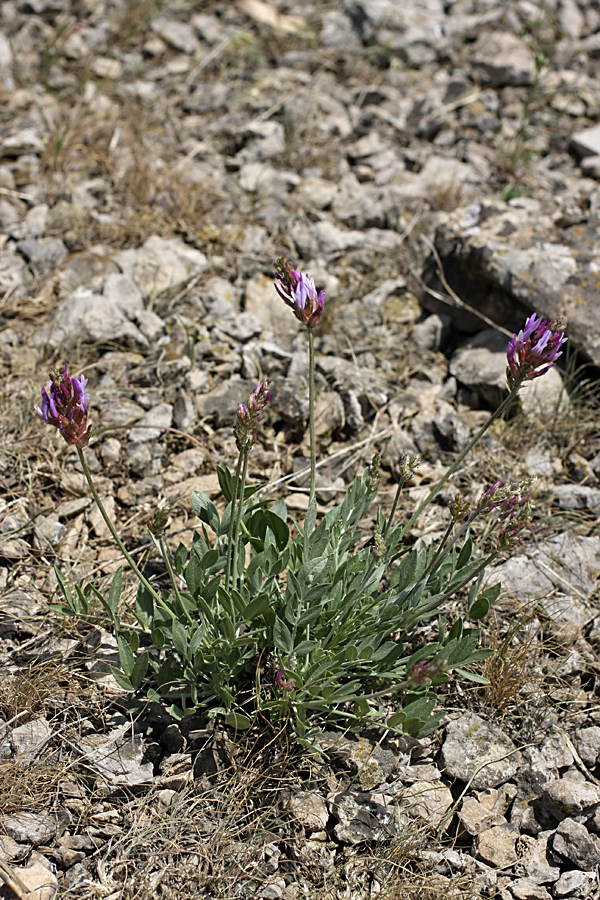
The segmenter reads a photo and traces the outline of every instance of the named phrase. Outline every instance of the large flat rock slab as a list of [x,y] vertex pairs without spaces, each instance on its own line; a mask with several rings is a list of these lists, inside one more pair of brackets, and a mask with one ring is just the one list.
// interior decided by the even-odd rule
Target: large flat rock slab
[[[452,211],[438,228],[435,243],[447,280],[462,300],[498,324],[514,329],[521,327],[524,315],[534,311],[548,319],[563,317],[568,323],[568,335],[573,347],[582,352],[596,365],[600,365],[600,242],[597,223],[591,215],[587,221],[568,227],[559,227],[537,201],[520,199],[520,206],[491,201]],[[452,309],[435,298],[425,294],[422,303],[429,311],[451,313],[460,328],[470,333],[486,326],[482,320],[466,309]],[[427,282],[435,282],[433,263]]]

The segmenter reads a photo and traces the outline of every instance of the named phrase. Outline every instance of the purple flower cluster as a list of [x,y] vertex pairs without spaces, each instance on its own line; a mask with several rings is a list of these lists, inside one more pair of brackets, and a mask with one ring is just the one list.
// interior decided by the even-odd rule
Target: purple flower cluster
[[325,292],[322,290],[318,293],[313,279],[306,275],[295,270],[290,262],[281,257],[276,261],[275,266],[277,277],[275,288],[278,294],[293,311],[297,319],[303,324],[311,328],[317,325],[322,315],[325,299]]
[[419,687],[445,674],[446,670],[446,660],[441,659],[434,662],[424,660],[412,665],[409,670],[407,678],[408,684],[412,687]]
[[238,449],[244,451],[250,451],[258,437],[254,431],[260,412],[264,408],[271,398],[268,381],[261,381],[255,390],[250,394],[248,404],[239,403],[237,410],[237,419],[234,432]]
[[533,507],[530,490],[531,484],[531,479],[526,479],[513,485],[502,486],[499,481],[490,487],[483,493],[478,502],[478,508],[483,511],[499,510],[503,521],[503,527],[499,534],[497,544],[498,550],[505,551],[523,539],[524,535],[524,530],[531,521]]
[[284,676],[285,676],[285,668],[280,668],[276,676],[276,683],[279,688],[287,692],[295,691],[296,685],[294,681],[286,681]]
[[507,352],[508,365],[507,370],[507,379],[510,389],[520,385],[525,380],[530,380],[544,374],[551,368],[562,353],[561,348],[567,339],[562,332],[562,327],[559,320],[554,320],[549,323],[540,317],[533,314],[526,320],[525,327],[508,343]]
[[88,444],[92,426],[87,426],[88,407],[90,398],[86,391],[88,380],[82,375],[78,378],[68,378],[67,364],[65,364],[64,373],[50,372],[50,378],[41,392],[42,396],[41,407],[35,405],[34,409],[40,418],[46,423],[52,425],[58,429],[67,443],[82,448]]

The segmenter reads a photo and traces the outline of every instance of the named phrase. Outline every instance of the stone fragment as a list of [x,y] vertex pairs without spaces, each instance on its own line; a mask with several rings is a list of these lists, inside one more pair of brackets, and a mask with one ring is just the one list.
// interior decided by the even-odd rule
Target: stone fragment
[[568,897],[587,898],[592,896],[592,889],[596,880],[593,872],[585,872],[577,870],[571,870],[563,873],[553,887],[554,897],[559,898]]
[[526,834],[520,834],[519,844],[520,858],[514,869],[516,875],[523,876],[538,883],[553,883],[560,877],[560,869],[555,866],[551,866],[548,860],[548,842],[554,831],[541,832],[536,838]]
[[145,297],[152,297],[171,287],[183,283],[193,275],[199,274],[206,268],[207,260],[204,254],[175,238],[167,239],[156,236],[149,237],[141,248],[123,250],[115,255],[114,260],[135,283]]
[[[515,322],[515,302],[524,310],[535,311],[548,321],[562,315],[568,319],[571,346],[582,350],[595,365],[600,365],[600,313],[594,279],[589,276],[598,269],[600,252],[595,224],[587,223],[573,229],[562,229],[548,221],[539,208],[504,206],[483,202],[478,226],[465,225],[465,209],[454,210],[438,228],[435,243],[444,270],[450,273],[450,285],[466,303],[500,323],[504,323],[513,329],[522,326]],[[481,330],[481,321],[465,308],[449,310],[453,320],[470,333]],[[449,312],[448,306],[430,296],[422,297],[422,305],[431,312]]]
[[573,40],[578,40],[584,32],[585,26],[585,17],[580,5],[576,0],[561,0],[557,12],[557,19],[563,33]]
[[393,808],[389,808],[387,798],[382,794],[366,792],[348,792],[335,794],[328,798],[328,805],[331,813],[339,823],[333,829],[338,840],[354,845],[366,841],[376,841],[388,839],[397,832],[397,823]]
[[[91,509],[88,515],[88,521],[93,532],[98,537],[103,539],[111,537],[110,532],[97,506],[95,504]],[[113,522],[115,518],[115,499],[112,493],[101,497],[102,502],[106,512]]]
[[573,765],[574,759],[565,734],[559,729],[553,728],[541,743],[539,749],[546,766],[553,768],[564,768]]
[[506,819],[502,816],[487,808],[479,802],[474,797],[466,797],[458,814],[458,818],[463,828],[470,834],[474,836],[495,826],[503,825],[507,824]]
[[19,241],[16,245],[16,248],[30,264],[35,273],[42,274],[48,273],[57,268],[60,263],[64,261],[68,255],[68,250],[62,240],[56,239],[44,241],[39,241],[32,239]]
[[57,830],[57,823],[54,817],[45,813],[31,813],[26,812],[4,817],[4,828],[7,836],[21,843],[26,843],[36,846],[49,843],[55,837]]
[[17,762],[27,764],[38,758],[42,751],[49,741],[52,734],[52,730],[47,720],[43,717],[39,717],[12,729],[10,736],[12,750]]
[[67,833],[61,837],[53,854],[54,859],[66,869],[84,860],[87,852],[97,849],[97,845],[90,836],[85,834],[73,835]]
[[565,777],[547,782],[542,789],[542,794],[544,801],[554,816],[559,819],[576,817],[590,818],[600,803],[600,788],[595,785],[584,782],[574,781]]
[[523,385],[519,393],[519,401],[522,410],[527,416],[540,418],[555,416],[565,412],[569,402],[568,394],[565,390],[561,373],[557,367],[553,367],[542,378],[538,378]]
[[94,56],[90,62],[90,67],[94,74],[103,79],[107,79],[116,80],[121,78],[123,73],[123,67],[121,62],[117,59],[100,56]]
[[136,315],[144,311],[144,304],[142,294],[138,287],[128,275],[119,273],[109,273],[103,278],[102,287],[102,295],[107,298],[119,308],[124,313],[128,316]]
[[559,823],[552,844],[553,851],[569,861],[583,871],[592,871],[600,862],[600,842],[591,836],[584,825],[568,818]]
[[521,878],[510,882],[509,888],[515,899],[516,900],[551,900],[551,895],[545,887],[533,879],[529,878]]
[[[494,787],[510,780],[517,770],[520,757],[511,739],[496,726],[490,724],[475,714],[468,712],[448,724],[441,752],[442,765],[447,775],[454,777],[465,783],[473,778],[471,784],[473,788],[481,788]],[[489,760],[488,765],[481,765]]]
[[165,330],[167,324],[157,314],[150,310],[143,309],[135,313],[134,319],[140,330],[149,342],[153,343],[161,337]]
[[578,132],[571,137],[571,143],[575,150],[583,157],[600,155],[600,124]]
[[432,314],[422,321],[417,323],[414,328],[412,336],[413,341],[419,348],[436,352],[440,351],[446,343],[449,337],[451,320],[449,316],[445,316],[436,314]]
[[487,830],[475,836],[473,847],[476,858],[495,868],[503,868],[511,866],[517,861],[516,844],[518,833],[515,828],[507,825],[500,825]]
[[586,485],[558,484],[552,486],[551,490],[552,496],[558,500],[558,504],[560,508],[573,510],[580,509],[600,510],[600,490]]
[[300,792],[292,796],[289,803],[289,807],[292,813],[308,833],[325,830],[329,819],[329,812],[325,800],[315,792],[312,791],[308,792]]
[[10,862],[14,861],[19,862],[29,855],[29,846],[20,844],[12,838],[5,835],[0,835],[0,860],[6,862]]
[[[20,887],[19,897],[27,896],[28,900],[54,900],[58,892],[58,881],[56,875],[51,871],[50,864],[46,865],[37,860],[32,860],[26,867],[13,870],[16,883]],[[11,889],[8,894],[3,892],[4,897],[15,896]],[[21,891],[27,891],[26,895]]]
[[403,811],[407,812],[412,818],[420,819],[434,827],[438,826],[454,802],[450,789],[438,782],[424,781],[418,781],[405,788],[401,796],[401,803]]
[[171,427],[173,415],[173,405],[166,403],[160,403],[148,410],[136,424],[137,425],[128,432],[128,440],[132,443],[145,443],[157,440],[161,435],[165,429]]
[[582,762],[589,768],[595,767],[600,755],[600,726],[591,726],[586,728],[578,729],[571,735],[574,745],[581,758]]
[[470,61],[474,69],[483,83],[499,87],[510,86],[527,86],[532,83],[535,73],[535,68],[533,55],[522,40],[509,32],[496,30],[486,30],[481,33],[473,46],[469,48]]
[[[247,402],[249,394],[257,387],[254,382],[242,380],[234,376],[228,380],[223,382],[207,393],[197,395],[195,399],[197,412],[200,418],[208,418],[217,427],[233,426],[236,420],[237,406],[239,402]],[[272,399],[267,410],[271,410],[273,406],[273,400],[276,396],[275,385],[271,384]]]
[[598,582],[597,572],[600,568],[600,539],[595,536],[586,537],[566,531],[555,535],[492,569],[486,577],[486,584],[501,582],[505,591],[516,594],[523,599],[540,600],[546,615],[555,622],[557,627],[568,630],[575,637],[580,636],[582,630],[593,617],[593,610],[583,601],[593,594]]
[[161,16],[152,20],[151,27],[154,32],[159,35],[162,40],[176,49],[181,51],[189,55],[193,54],[200,46],[193,27],[189,23],[168,18],[165,16]]
[[170,754],[163,759],[161,763],[161,774],[157,780],[157,782],[162,788],[171,790],[180,791],[193,777],[191,756],[187,753],[178,752]]
[[180,390],[175,400],[173,407],[173,422],[175,427],[183,431],[189,431],[195,423],[197,418],[196,406],[191,396],[184,390]]
[[86,764],[99,774],[109,785],[133,787],[147,785],[153,783],[153,765],[149,762],[143,762],[143,744],[141,736],[137,734],[131,735],[131,726],[127,723],[115,728],[106,735],[91,734],[76,741],[77,747],[82,754]]
[[41,328],[38,340],[47,340],[52,347],[64,346],[77,341],[106,342],[122,342],[141,349],[148,349],[148,342],[141,332],[116,303],[108,296],[96,294],[86,288],[82,287],[75,290],[66,300],[59,304],[48,329]]

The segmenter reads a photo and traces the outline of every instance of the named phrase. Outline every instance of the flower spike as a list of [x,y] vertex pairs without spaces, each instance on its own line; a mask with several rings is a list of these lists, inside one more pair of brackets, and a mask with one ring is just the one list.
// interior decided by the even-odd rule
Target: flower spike
[[257,387],[249,396],[248,405],[238,403],[234,433],[238,449],[248,451],[252,448],[258,436],[254,432],[261,411],[271,399],[271,394],[269,390],[269,382],[265,380],[260,382]]
[[67,365],[65,362],[64,373],[51,372],[49,379],[41,391],[42,398],[41,407],[36,404],[34,408],[39,417],[47,424],[52,425],[58,429],[67,443],[82,448],[86,446],[90,438],[91,426],[87,426],[87,417],[90,397],[86,390],[88,380],[82,375],[78,378],[69,378]]
[[281,257],[275,263],[277,278],[274,286],[278,294],[293,311],[297,319],[303,324],[311,328],[315,327],[319,322],[324,308],[325,294],[323,290],[317,292],[314,280],[307,275],[295,270],[290,262]]
[[531,380],[544,374],[551,368],[562,353],[562,347],[567,339],[563,333],[563,326],[558,318],[549,323],[540,317],[533,314],[526,321],[525,326],[509,343],[507,349],[507,380],[510,389],[520,386],[523,381]]

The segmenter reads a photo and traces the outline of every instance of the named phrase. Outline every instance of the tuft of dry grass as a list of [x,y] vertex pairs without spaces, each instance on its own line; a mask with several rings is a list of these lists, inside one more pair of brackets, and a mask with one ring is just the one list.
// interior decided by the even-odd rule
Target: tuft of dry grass
[[487,625],[484,631],[484,640],[486,647],[493,650],[493,654],[483,664],[483,673],[490,683],[484,688],[486,708],[494,715],[503,717],[510,711],[517,711],[527,693],[539,686],[541,674],[536,662],[540,652],[540,641],[541,623],[537,620],[535,606],[529,605],[523,607],[511,617],[511,622],[506,629],[506,620],[501,624],[496,616],[494,626]]

